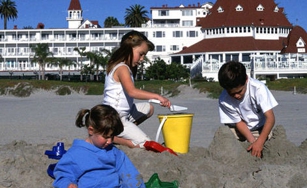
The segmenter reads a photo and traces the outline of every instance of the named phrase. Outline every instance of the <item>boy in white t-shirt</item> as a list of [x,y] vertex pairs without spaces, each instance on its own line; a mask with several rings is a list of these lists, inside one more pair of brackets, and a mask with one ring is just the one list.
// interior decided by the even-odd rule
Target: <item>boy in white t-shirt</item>
[[245,66],[239,62],[231,61],[224,64],[220,69],[218,75],[219,83],[224,89],[219,98],[219,106],[220,122],[230,127],[240,141],[244,141],[246,140],[251,143],[246,150],[251,151],[251,155],[258,157],[262,157],[262,152],[265,141],[270,138],[271,132],[275,122],[275,118],[273,108],[278,105],[278,104],[273,95],[263,83],[257,80],[247,76]]

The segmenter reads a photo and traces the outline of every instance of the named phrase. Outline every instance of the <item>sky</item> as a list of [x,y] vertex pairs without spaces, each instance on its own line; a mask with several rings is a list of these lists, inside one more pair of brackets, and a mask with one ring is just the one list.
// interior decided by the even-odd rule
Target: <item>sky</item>
[[[18,18],[14,20],[8,20],[7,28],[12,30],[15,24],[19,29],[30,26],[36,28],[37,24],[41,22],[44,24],[46,29],[53,28],[67,28],[68,24],[66,18],[68,15],[67,10],[71,0],[11,0],[16,3],[16,7],[18,11]],[[112,16],[116,18],[120,23],[124,23],[125,9],[137,4],[144,6],[148,12],[147,16],[151,18],[150,7],[162,7],[162,5],[166,4],[170,7],[178,6],[182,4],[185,6],[201,3],[202,4],[208,2],[216,3],[216,0],[201,1],[199,0],[150,0],[146,1],[142,0],[80,0],[81,6],[83,10],[83,18],[90,20],[97,20],[102,27],[104,26],[104,21],[107,17]],[[306,0],[274,0],[280,7],[284,7],[288,20],[294,25],[299,25],[307,31],[307,5]],[[2,17],[0,18],[0,29],[4,29]]]

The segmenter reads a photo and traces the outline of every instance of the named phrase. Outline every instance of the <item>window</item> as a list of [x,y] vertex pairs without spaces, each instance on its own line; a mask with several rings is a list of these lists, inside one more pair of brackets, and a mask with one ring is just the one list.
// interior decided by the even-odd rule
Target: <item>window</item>
[[187,31],[187,37],[198,37],[198,32],[196,31]]
[[231,61],[238,61],[239,59],[239,54],[226,54],[226,62]]
[[173,37],[175,38],[179,38],[183,36],[183,32],[181,31],[173,31]]
[[30,40],[32,41],[36,39],[35,36],[35,34],[30,34]]
[[49,38],[49,34],[42,34],[42,40],[48,40]]
[[263,11],[264,9],[264,8],[260,3],[256,9],[258,11]]
[[239,4],[236,8],[236,11],[243,11],[243,7],[240,5]]
[[[140,32],[147,37],[148,37],[148,32],[146,31],[144,32]],[[120,34],[119,36],[121,39],[123,35]]]
[[80,38],[81,40],[85,40],[85,34],[80,34]]
[[179,45],[171,45],[170,48],[171,51],[178,51],[179,49]]
[[300,37],[296,44],[297,47],[305,47],[305,43],[303,39]]
[[242,61],[245,62],[250,62],[251,58],[250,60],[250,54],[246,53],[243,53],[242,56]]
[[97,33],[93,33],[92,36],[92,38],[95,38],[93,39],[97,38],[98,40],[99,34]]
[[184,20],[186,21],[182,21],[182,26],[193,26],[193,21],[189,20]]
[[110,38],[113,39],[117,39],[117,33],[110,33]]
[[165,46],[163,45],[156,45],[155,51],[160,52],[164,52],[165,50]]
[[221,54],[212,54],[211,56],[212,60],[216,60],[222,62],[223,60],[223,55]]
[[67,52],[70,53],[72,53],[74,51],[73,48],[69,48],[71,47],[67,48]]
[[164,38],[165,36],[165,32],[163,31],[155,31],[157,32],[153,32],[153,37],[156,38]]
[[158,16],[169,16],[169,10],[159,10],[158,14],[160,15]]
[[221,6],[217,9],[218,13],[220,13],[224,12],[223,8]]
[[193,16],[193,10],[182,10],[182,16]]

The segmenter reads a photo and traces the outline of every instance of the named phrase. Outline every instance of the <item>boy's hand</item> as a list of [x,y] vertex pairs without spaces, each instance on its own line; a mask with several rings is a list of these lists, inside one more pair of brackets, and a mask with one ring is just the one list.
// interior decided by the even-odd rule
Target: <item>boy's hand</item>
[[247,151],[250,151],[252,156],[257,156],[255,157],[261,158],[262,156],[263,144],[261,144],[261,142],[257,140],[251,144],[247,149]]

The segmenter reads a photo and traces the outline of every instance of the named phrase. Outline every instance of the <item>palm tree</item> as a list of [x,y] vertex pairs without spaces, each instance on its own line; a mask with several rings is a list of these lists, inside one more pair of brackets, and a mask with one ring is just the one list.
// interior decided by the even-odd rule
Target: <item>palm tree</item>
[[114,26],[120,26],[120,24],[117,19],[117,18],[110,16],[106,18],[104,22],[104,27],[106,28],[110,28]]
[[[38,44],[31,44],[30,47],[32,52],[34,52],[31,63],[36,62],[39,64],[39,70],[42,76],[41,79],[44,80],[45,78],[45,69],[46,63],[54,61],[53,60],[53,53],[49,51],[49,47],[47,43],[40,43]],[[39,75],[39,79],[40,81],[40,77]]]
[[137,4],[133,6],[130,6],[130,10],[128,7],[126,10],[125,21],[125,25],[132,27],[141,27],[141,25],[147,22],[148,15],[147,17],[147,15],[148,11],[143,9],[146,7]]
[[88,79],[88,75],[93,75],[94,73],[94,65],[84,65],[81,70],[81,75],[85,75],[86,77],[85,81],[86,79],[86,83]]
[[[80,47],[75,47],[73,50],[78,52],[79,56],[80,54],[81,69],[82,71],[83,66],[83,62],[82,61],[83,57],[86,57],[87,53],[86,51],[85,53],[86,47],[82,47],[78,48]],[[82,73],[80,73],[80,81],[82,81]]]
[[[105,71],[105,67],[108,61],[108,55],[104,56],[101,50],[101,52],[95,51],[97,52],[88,52],[87,54],[87,58],[90,59],[91,64],[89,65],[93,65],[91,66],[95,67],[96,77],[96,81],[99,81],[99,68],[102,67]],[[107,52],[107,50],[105,50],[103,51]]]
[[16,9],[16,5],[14,1],[8,0],[2,0],[0,3],[0,14],[2,19],[3,17],[4,21],[4,28],[6,31],[7,27],[7,21],[11,19],[13,19],[13,20],[18,17],[17,14],[18,14],[18,10]]
[[62,82],[63,68],[64,66],[68,66],[70,70],[70,66],[75,64],[75,62],[70,59],[66,58],[54,58],[52,62],[49,63],[52,65],[59,66],[60,81],[61,80]]

